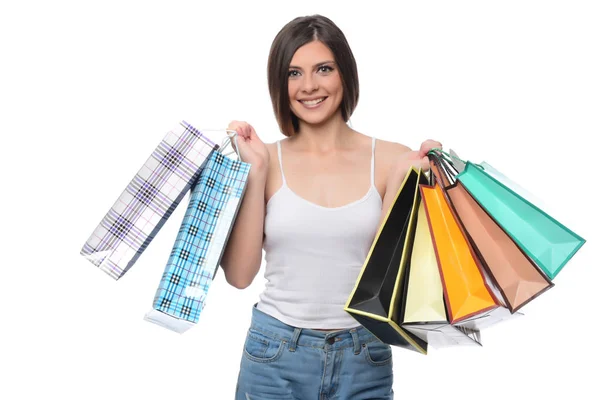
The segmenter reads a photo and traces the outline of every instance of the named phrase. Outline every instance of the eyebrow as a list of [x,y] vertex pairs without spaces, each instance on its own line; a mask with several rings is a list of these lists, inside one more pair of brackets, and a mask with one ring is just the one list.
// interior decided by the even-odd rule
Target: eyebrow
[[[328,64],[335,64],[335,62],[333,61],[322,61],[324,62],[320,62],[314,65],[313,68],[314,68]],[[301,67],[297,66],[290,65],[289,68],[290,69],[294,68],[295,69],[302,69]]]

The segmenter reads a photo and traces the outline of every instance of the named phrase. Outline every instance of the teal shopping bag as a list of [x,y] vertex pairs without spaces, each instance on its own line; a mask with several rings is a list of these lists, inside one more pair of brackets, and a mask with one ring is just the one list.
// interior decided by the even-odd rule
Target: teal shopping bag
[[510,188],[509,179],[503,176],[502,182],[486,171],[485,166],[477,165],[467,161],[462,171],[456,175],[456,179],[460,180],[470,194],[505,231],[551,280],[555,278],[565,265],[584,244],[586,240],[581,237],[534,204]]

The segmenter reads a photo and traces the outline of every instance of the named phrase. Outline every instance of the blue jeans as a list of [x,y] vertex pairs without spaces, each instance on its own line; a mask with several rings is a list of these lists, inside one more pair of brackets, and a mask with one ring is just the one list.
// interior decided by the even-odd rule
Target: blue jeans
[[362,326],[350,329],[329,332],[297,328],[285,324],[253,307],[252,322],[245,341],[236,391],[236,400],[330,400],[393,399],[393,373],[392,350],[390,346],[382,342]]

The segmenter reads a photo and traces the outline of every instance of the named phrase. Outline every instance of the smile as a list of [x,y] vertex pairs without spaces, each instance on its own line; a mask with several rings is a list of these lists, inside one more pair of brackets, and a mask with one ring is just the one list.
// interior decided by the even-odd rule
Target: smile
[[304,105],[304,106],[309,108],[313,108],[317,106],[325,100],[327,99],[327,97],[323,97],[321,98],[310,100],[300,100],[298,101]]

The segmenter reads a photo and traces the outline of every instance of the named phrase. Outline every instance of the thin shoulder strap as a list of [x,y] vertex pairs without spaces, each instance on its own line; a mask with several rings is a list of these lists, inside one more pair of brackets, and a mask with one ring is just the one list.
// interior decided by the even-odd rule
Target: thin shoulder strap
[[281,144],[281,140],[278,140],[277,142],[277,146],[279,163],[281,174],[283,185],[287,185],[285,177],[283,170],[282,159]]
[[373,186],[375,185],[374,180],[375,160],[375,144],[376,140],[374,136],[372,139],[372,148],[371,167],[371,185]]

